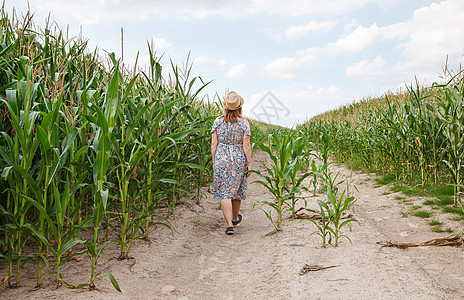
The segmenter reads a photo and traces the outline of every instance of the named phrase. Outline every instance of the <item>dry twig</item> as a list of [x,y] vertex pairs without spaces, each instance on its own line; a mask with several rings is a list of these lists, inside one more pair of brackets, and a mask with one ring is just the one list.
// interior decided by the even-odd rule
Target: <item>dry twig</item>
[[464,243],[463,237],[456,236],[452,236],[452,237],[445,238],[441,238],[433,239],[426,241],[418,243],[393,243],[389,241],[382,243],[383,242],[379,242],[377,243],[383,247],[395,247],[403,249],[410,247],[429,246],[463,246],[463,241]]
[[311,265],[305,264],[301,270],[300,270],[299,274],[300,276],[303,275],[308,272],[313,271],[317,271],[326,269],[335,267],[339,267],[339,265],[330,266],[324,267],[326,266],[316,265]]
[[[297,219],[309,219],[318,220],[322,219],[320,212],[315,210],[302,207],[297,210],[296,210],[295,214]],[[344,219],[352,217],[352,214],[342,214],[341,219]]]

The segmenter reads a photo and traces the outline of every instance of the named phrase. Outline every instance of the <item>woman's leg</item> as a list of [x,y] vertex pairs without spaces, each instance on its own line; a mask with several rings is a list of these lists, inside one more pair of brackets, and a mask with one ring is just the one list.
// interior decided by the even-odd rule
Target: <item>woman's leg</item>
[[237,221],[238,220],[238,216],[240,209],[241,204],[241,200],[235,199],[233,199],[231,200],[232,204],[232,219],[233,221]]
[[222,199],[221,202],[221,208],[226,222],[228,227],[233,227],[232,220],[233,214],[233,210],[232,201],[234,200],[228,199]]

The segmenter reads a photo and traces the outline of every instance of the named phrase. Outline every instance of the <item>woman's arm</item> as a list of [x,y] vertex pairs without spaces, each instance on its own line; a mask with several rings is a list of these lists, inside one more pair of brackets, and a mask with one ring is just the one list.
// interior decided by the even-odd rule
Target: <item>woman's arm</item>
[[[246,134],[244,134],[243,137],[243,147],[247,162],[247,169],[248,171],[252,169],[251,160],[251,149],[250,136]],[[248,128],[250,126],[247,120],[245,118],[245,123]],[[247,177],[251,174],[249,173],[248,172]]]
[[211,147],[212,161],[213,165],[215,161],[215,157],[218,143],[217,134],[215,130],[212,134]]

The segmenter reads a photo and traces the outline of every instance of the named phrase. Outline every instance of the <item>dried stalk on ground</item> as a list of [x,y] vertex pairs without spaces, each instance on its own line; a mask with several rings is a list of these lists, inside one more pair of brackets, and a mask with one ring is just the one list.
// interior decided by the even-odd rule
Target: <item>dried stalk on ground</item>
[[410,247],[429,246],[463,246],[464,241],[462,236],[452,236],[454,237],[442,238],[432,239],[430,240],[418,243],[393,243],[389,241],[383,243],[381,242],[377,242],[383,247],[395,247],[403,249]]
[[[322,219],[320,212],[315,210],[302,207],[295,212],[297,220],[298,219],[309,219],[318,220]],[[348,214],[342,214],[341,219],[344,219],[352,217],[352,214],[350,213]]]
[[326,269],[335,267],[339,267],[339,265],[327,266],[327,267],[319,265],[311,265],[305,264],[301,270],[300,270],[299,274],[300,276],[303,275],[308,272],[313,271],[317,271]]

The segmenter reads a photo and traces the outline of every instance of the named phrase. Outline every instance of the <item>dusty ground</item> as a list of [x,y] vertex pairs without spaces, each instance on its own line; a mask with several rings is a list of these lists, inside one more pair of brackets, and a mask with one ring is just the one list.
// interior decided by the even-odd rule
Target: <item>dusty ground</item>
[[[252,206],[256,201],[270,199],[270,194],[259,184],[249,184],[248,198],[242,205],[243,221],[232,236],[224,235],[225,225],[218,204],[206,190],[201,206],[194,206],[195,212],[187,206],[178,207],[176,218],[173,222],[175,233],[172,237],[166,228],[157,228],[151,235],[151,241],[137,241],[131,254],[132,259],[120,261],[115,259],[117,255],[117,245],[110,245],[99,262],[98,271],[110,271],[118,280],[122,293],[115,292],[107,277],[101,276],[96,282],[98,289],[93,291],[86,289],[72,290],[63,286],[56,289],[50,275],[43,289],[33,289],[35,272],[33,265],[26,265],[21,288],[0,291],[0,299],[464,299],[464,249],[454,247],[420,247],[403,250],[395,248],[382,248],[376,243],[388,240],[395,242],[419,242],[438,237],[444,237],[449,234],[431,232],[426,220],[404,214],[410,207],[404,203],[394,199],[395,194],[385,194],[389,187],[376,187],[370,175],[353,173],[341,167],[333,166],[333,170],[348,178],[358,190],[352,189],[358,198],[352,210],[354,216],[362,225],[353,224],[351,231],[346,227],[344,232],[351,238],[353,245],[346,241],[338,247],[320,248],[321,240],[316,234],[309,238],[316,227],[308,221],[285,219],[283,223],[283,231],[268,237],[264,235],[273,229],[263,212]],[[89,275],[89,261],[84,255],[63,268],[63,277],[71,283],[87,283]],[[337,267],[298,275],[305,264]],[[315,208],[316,199],[323,199],[322,194],[314,198],[307,194],[308,206]],[[462,224],[455,223],[451,224],[458,232],[463,230]],[[254,156],[255,161],[265,158],[261,152]],[[5,265],[0,265],[0,274],[5,274]],[[248,182],[259,179],[254,173]],[[259,163],[255,162],[254,166],[260,169]]]

